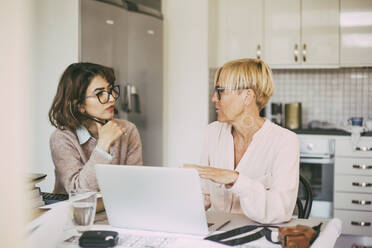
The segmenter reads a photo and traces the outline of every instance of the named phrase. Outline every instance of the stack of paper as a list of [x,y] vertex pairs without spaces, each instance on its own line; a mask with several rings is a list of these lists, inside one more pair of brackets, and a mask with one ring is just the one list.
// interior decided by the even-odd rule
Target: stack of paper
[[34,209],[39,207],[45,205],[45,201],[44,203],[41,193],[40,188],[36,186],[36,184],[41,182],[41,181],[45,180],[46,174],[35,173],[31,173],[27,175],[27,192],[28,208],[30,209]]

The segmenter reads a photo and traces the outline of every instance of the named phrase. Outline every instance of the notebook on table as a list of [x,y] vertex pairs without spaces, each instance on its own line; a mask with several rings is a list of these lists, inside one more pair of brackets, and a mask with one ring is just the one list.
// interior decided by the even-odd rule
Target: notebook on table
[[228,217],[222,215],[219,217],[214,216],[213,220],[208,227],[200,184],[199,175],[195,169],[140,166],[130,166],[100,164],[96,166],[96,174],[99,186],[102,193],[104,203],[108,219],[111,226],[122,228],[196,235],[201,236],[205,236],[221,227],[228,222]]

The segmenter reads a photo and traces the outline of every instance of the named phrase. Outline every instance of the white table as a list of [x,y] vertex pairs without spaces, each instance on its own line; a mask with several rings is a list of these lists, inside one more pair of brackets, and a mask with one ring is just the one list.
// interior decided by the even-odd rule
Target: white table
[[[172,246],[172,248],[182,248],[191,247],[195,248],[202,247],[212,247],[210,248],[229,247],[209,241],[203,241],[201,237],[197,237],[188,235],[163,233],[123,229],[115,228],[108,225],[106,215],[104,212],[96,215],[96,219],[95,224],[92,228],[92,230],[111,230],[119,232],[119,235],[128,233],[136,235],[152,236],[163,235],[176,237],[181,241]],[[293,226],[299,224],[311,226],[316,226],[321,222],[323,223],[320,235],[317,240],[313,243],[312,248],[322,248],[333,247],[337,239],[341,233],[341,222],[337,219],[328,220],[322,219],[292,219],[290,222],[279,225],[282,226]],[[252,221],[243,215],[239,214],[224,214],[229,216],[231,221],[220,230],[225,231],[247,225],[257,225],[258,223]],[[272,244],[263,237],[260,239],[241,246],[239,247],[282,247],[279,245]],[[73,229],[67,229],[63,234],[62,240],[73,235]],[[60,248],[75,247],[80,247],[74,243],[60,243]],[[277,235],[277,231],[273,228],[273,240],[276,240]],[[215,213],[206,212],[207,214],[213,216]]]

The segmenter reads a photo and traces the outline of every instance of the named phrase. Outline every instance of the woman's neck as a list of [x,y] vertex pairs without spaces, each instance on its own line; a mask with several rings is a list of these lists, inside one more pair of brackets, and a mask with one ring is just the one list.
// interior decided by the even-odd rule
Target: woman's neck
[[88,128],[89,133],[95,138],[98,139],[98,131],[97,127],[92,125],[92,126]]
[[96,138],[97,140],[98,138],[98,131],[97,124],[93,121],[89,120],[87,121],[83,124],[87,129],[92,137]]
[[232,123],[232,134],[234,138],[238,138],[239,140],[243,140],[247,142],[250,142],[253,136],[262,126],[265,121],[266,120],[258,115],[254,115],[244,114],[243,116],[236,121]]

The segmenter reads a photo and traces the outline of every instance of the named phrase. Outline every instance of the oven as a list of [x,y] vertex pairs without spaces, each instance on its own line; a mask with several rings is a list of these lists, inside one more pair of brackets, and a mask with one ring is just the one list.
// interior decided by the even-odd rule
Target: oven
[[[300,137],[300,172],[309,182],[312,188],[313,194],[313,202],[310,217],[319,218],[331,218],[333,215],[333,195],[334,173],[334,168],[335,140],[327,138],[314,138],[308,137],[304,138]],[[303,190],[300,186],[299,191],[299,195],[300,199],[303,198]]]

